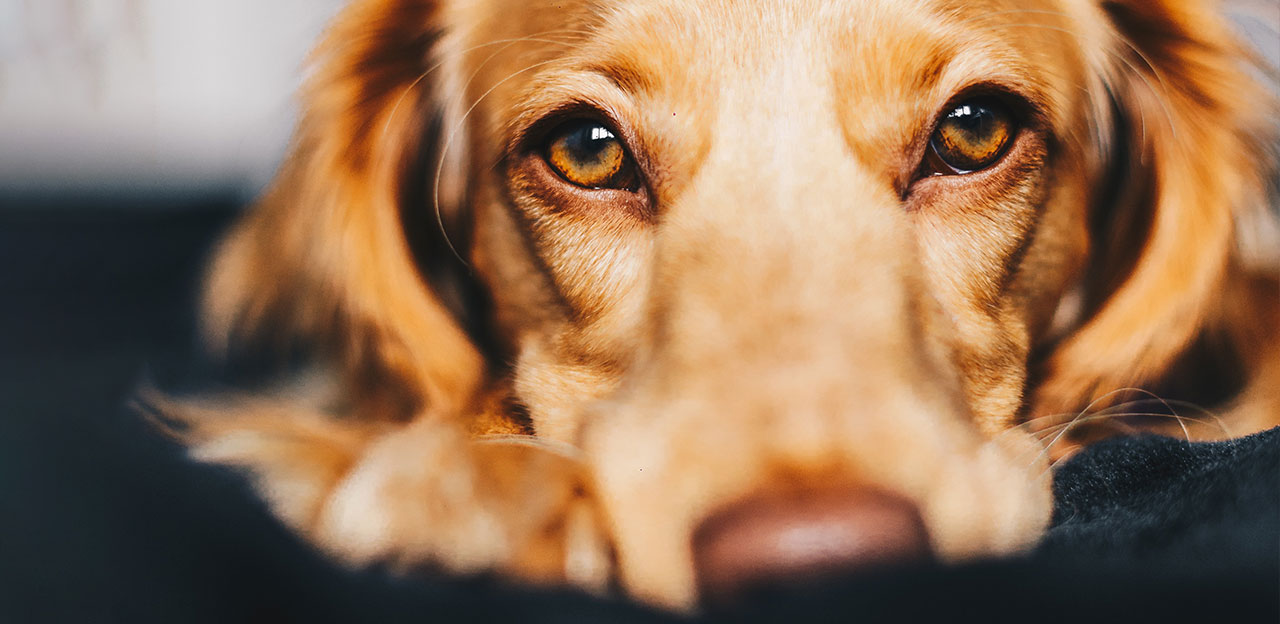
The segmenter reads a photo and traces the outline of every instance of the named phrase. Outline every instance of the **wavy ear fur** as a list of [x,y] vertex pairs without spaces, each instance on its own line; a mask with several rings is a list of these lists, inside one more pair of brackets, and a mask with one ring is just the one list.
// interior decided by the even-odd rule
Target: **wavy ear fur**
[[1050,356],[1032,408],[1040,414],[1073,410],[1109,391],[1156,382],[1214,318],[1221,294],[1238,267],[1237,229],[1250,211],[1263,211],[1269,149],[1263,137],[1270,136],[1274,102],[1252,71],[1252,54],[1239,41],[1217,5],[1207,0],[1105,0],[1099,4],[1111,27],[1109,53],[1098,60],[1122,122],[1117,124],[1117,144],[1128,145],[1128,163],[1114,163],[1123,173],[1117,200],[1094,219],[1107,224],[1094,244],[1095,266],[1085,290],[1090,316]]
[[[449,103],[435,99],[449,67],[432,68],[440,3],[433,0],[357,0],[340,15],[321,44],[303,100],[304,114],[289,157],[266,197],[223,243],[213,263],[205,299],[206,334],[215,353],[225,354],[244,343],[274,349],[305,347],[335,366],[351,404],[377,418],[404,417],[421,410],[441,414],[458,413],[472,400],[484,376],[484,359],[418,267],[402,223],[405,210],[431,211],[432,205],[403,206],[407,179],[425,162],[433,175],[441,157],[432,144],[430,121],[449,115]],[[448,182],[461,183],[458,149],[444,168]],[[442,196],[455,199],[460,193],[446,187]]]

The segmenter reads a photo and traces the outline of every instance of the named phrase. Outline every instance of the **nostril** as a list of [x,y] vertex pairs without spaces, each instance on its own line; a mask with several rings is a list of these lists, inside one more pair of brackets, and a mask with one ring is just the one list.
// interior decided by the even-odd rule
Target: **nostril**
[[703,597],[712,602],[729,600],[752,586],[782,581],[788,582],[830,574],[923,560],[930,557],[928,536],[917,506],[901,496],[865,489],[839,489],[831,490],[809,490],[753,496],[712,514],[696,528],[692,544],[699,590]]

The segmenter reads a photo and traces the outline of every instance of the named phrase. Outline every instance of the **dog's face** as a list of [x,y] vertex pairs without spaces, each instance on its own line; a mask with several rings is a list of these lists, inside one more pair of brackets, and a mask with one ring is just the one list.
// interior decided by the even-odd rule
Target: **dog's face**
[[[1071,405],[1112,383],[1160,370],[1197,329],[1204,295],[1219,282],[1235,206],[1247,185],[1244,118],[1218,90],[1245,79],[1213,64],[1228,56],[1206,11],[1168,3],[1104,3],[1091,0],[651,1],[575,2],[370,0],[356,3],[329,41],[331,56],[298,145],[309,154],[284,187],[336,207],[306,227],[287,217],[261,217],[280,256],[335,265],[330,274],[285,285],[292,301],[327,298],[346,322],[343,354],[415,388],[413,404],[440,412],[465,411],[479,387],[507,387],[537,435],[584,449],[624,583],[635,595],[670,604],[688,604],[697,576],[736,575],[712,555],[703,571],[699,539],[735,557],[734,530],[707,529],[709,520],[753,497],[870,492],[905,509],[894,522],[920,522],[932,551],[946,560],[1010,552],[1032,544],[1049,519],[1050,499],[1045,453],[1020,423],[1030,414]],[[453,229],[452,245],[489,303],[480,322],[496,335],[487,370],[477,348],[443,313],[452,288],[410,243],[422,234],[405,224]],[[1100,213],[1132,172],[1128,158],[1157,158],[1139,191],[1148,248],[1111,255],[1096,241]],[[281,314],[271,303],[214,302],[214,317]],[[322,333],[326,311],[291,312],[302,333]],[[1210,33],[1213,48],[1182,48],[1189,23]],[[1210,130],[1201,117],[1214,109],[1232,114],[1225,130]],[[1176,295],[1151,295],[1171,281],[1186,282]],[[248,290],[226,276],[214,293]],[[1033,378],[1030,367],[1041,350],[1047,363]],[[1221,160],[1197,164],[1193,147]],[[1178,250],[1189,234],[1210,242]],[[235,276],[233,251],[218,271]],[[782,547],[769,556],[805,558]],[[1180,209],[1179,225],[1160,220]]]
[[1040,13],[967,3],[960,19],[936,3],[647,3],[624,3],[600,16],[597,5],[557,5],[567,29],[543,32],[537,20],[510,19],[508,7],[496,7],[479,31],[516,44],[482,58],[468,100],[480,100],[473,112],[475,163],[500,162],[474,186],[478,228],[475,262],[497,304],[504,334],[514,347],[519,392],[540,435],[576,442],[586,403],[626,388],[636,395],[751,419],[753,414],[895,414],[914,411],[948,413],[992,434],[1013,425],[1024,384],[1030,343],[1044,331],[1085,250],[1093,118],[1088,61],[1076,38],[1047,24],[1022,24]]
[[474,162],[499,162],[475,185],[476,267],[484,278],[515,356],[515,388],[538,434],[580,444],[585,431],[619,527],[621,560],[657,594],[686,586],[688,529],[719,506],[768,488],[863,486],[900,493],[919,505],[935,549],[946,556],[1009,551],[1031,542],[1048,518],[1046,467],[1025,433],[1016,430],[1031,345],[1044,334],[1063,292],[1084,262],[1094,119],[1086,54],[1054,3],[1014,10],[997,3],[875,2],[671,2],[627,2],[601,14],[595,4],[561,4],[554,24],[510,16],[511,7],[492,7],[477,29],[514,45],[484,59],[467,99],[478,102]]

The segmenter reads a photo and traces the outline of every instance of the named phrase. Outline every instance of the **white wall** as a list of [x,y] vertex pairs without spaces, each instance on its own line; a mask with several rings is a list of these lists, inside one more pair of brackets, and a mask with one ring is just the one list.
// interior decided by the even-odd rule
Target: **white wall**
[[[0,192],[82,189],[176,191],[233,190],[249,197],[269,178],[289,136],[295,110],[292,95],[298,85],[304,55],[343,0],[0,0]],[[1273,60],[1280,57],[1280,0],[1229,0],[1249,35]]]
[[294,115],[293,94],[298,85],[304,56],[342,0],[0,0],[0,190],[86,189],[235,189],[251,195],[270,175],[286,143]]

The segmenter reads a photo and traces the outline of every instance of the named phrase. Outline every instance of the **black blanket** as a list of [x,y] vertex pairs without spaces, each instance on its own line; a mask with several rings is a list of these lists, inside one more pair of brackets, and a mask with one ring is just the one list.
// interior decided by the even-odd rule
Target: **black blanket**
[[[113,205],[67,211],[67,205],[0,207],[0,622],[380,622],[385,621],[644,622],[674,619],[624,602],[601,600],[569,592],[541,592],[504,586],[490,579],[397,579],[376,571],[355,573],[331,565],[276,523],[235,474],[186,461],[178,447],[152,433],[122,402],[145,375],[162,380],[183,369],[191,354],[191,301],[201,259],[214,235],[228,224],[233,212],[215,204],[181,211],[140,209],[131,201],[127,212]],[[1133,621],[1280,622],[1280,429],[1232,442],[1194,445],[1160,437],[1117,440],[1098,445],[1061,467],[1056,476],[1055,524],[1039,551],[1023,559],[944,568],[920,568],[760,592],[733,612],[706,614],[704,619],[767,621]]]

